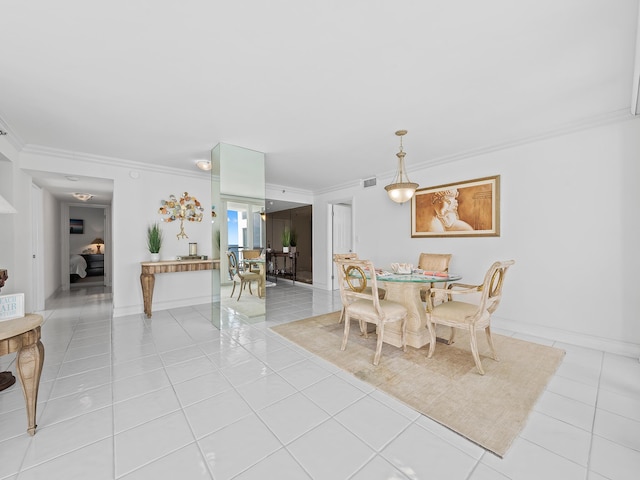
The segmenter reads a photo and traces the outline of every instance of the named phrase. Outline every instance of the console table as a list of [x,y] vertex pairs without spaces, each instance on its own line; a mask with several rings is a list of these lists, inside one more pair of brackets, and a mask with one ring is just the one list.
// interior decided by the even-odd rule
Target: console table
[[152,315],[152,303],[153,291],[155,283],[155,274],[179,272],[186,272],[207,270],[220,269],[220,259],[212,259],[210,260],[189,260],[171,261],[149,262],[141,262],[141,272],[140,279],[142,288],[144,307],[144,312],[149,319]]
[[[297,272],[297,264],[298,252],[267,251],[266,255],[266,259],[268,266],[267,271],[275,278],[279,277],[290,278],[295,284]],[[279,259],[282,259],[282,268],[279,268]]]

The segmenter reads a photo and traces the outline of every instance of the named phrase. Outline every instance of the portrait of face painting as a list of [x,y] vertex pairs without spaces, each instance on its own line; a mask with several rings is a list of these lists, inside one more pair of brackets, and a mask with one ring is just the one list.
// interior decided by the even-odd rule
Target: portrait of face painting
[[499,234],[497,215],[497,176],[487,179],[418,190],[413,201],[412,236],[494,236]]

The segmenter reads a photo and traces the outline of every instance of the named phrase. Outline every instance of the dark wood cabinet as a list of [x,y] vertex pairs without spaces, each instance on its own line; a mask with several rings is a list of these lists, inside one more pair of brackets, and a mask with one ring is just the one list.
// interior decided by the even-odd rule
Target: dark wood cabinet
[[87,276],[104,276],[104,254],[82,254],[82,256],[85,260],[87,264],[86,270]]

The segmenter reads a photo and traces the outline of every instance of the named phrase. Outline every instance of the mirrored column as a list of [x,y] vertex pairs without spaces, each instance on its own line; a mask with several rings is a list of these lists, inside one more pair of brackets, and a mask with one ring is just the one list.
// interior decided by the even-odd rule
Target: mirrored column
[[264,253],[266,238],[264,214],[265,180],[265,170],[264,153],[228,144],[220,143],[212,151],[212,159],[215,171],[219,167],[219,192],[217,197],[212,191],[212,199],[217,199],[215,206],[218,221],[213,224],[214,250],[220,252],[220,316],[239,314],[256,321],[264,321],[266,312],[266,295],[265,260]]

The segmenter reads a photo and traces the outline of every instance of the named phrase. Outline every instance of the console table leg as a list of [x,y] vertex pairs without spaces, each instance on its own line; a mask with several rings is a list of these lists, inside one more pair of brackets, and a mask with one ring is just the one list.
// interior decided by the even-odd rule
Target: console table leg
[[140,276],[140,279],[142,288],[144,308],[144,313],[146,314],[147,318],[151,318],[152,314],[152,302],[153,292],[155,281],[155,275],[142,273]]

